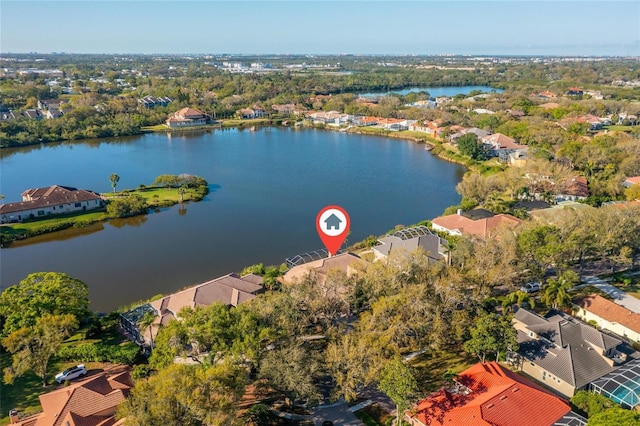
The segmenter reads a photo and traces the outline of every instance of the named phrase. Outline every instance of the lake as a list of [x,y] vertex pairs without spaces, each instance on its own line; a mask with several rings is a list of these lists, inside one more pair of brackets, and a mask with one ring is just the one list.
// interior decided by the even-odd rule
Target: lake
[[380,92],[359,94],[358,96],[372,98],[384,96],[392,94],[406,95],[410,93],[419,92],[423,91],[428,92],[431,98],[435,98],[443,96],[448,97],[453,97],[459,94],[466,95],[473,91],[480,91],[484,93],[489,93],[493,92],[500,93],[504,90],[494,88],[487,86],[442,86],[440,87],[420,87],[408,88],[400,90],[393,90],[386,92]]
[[336,204],[346,209],[351,219],[351,233],[347,243],[354,243],[372,234],[380,236],[399,224],[408,225],[437,216],[448,206],[459,203],[460,198],[454,189],[464,173],[464,167],[437,159],[421,145],[401,140],[320,130],[265,127],[254,131],[235,129],[173,134],[158,133],[128,138],[54,144],[1,151],[1,190],[6,202],[20,201],[20,193],[26,189],[57,184],[104,192],[111,191],[109,179],[111,172],[120,174],[118,189],[134,188],[141,184],[151,184],[157,175],[189,173],[205,177],[212,191],[202,202],[176,206],[144,216],[98,224],[85,229],[65,231],[18,243],[0,250],[0,284],[4,289],[36,271],[60,271],[81,279],[89,285],[91,309],[104,312],[161,293],[165,294],[236,271],[254,263],[281,264],[287,257],[322,248],[315,226],[316,213],[325,205]]

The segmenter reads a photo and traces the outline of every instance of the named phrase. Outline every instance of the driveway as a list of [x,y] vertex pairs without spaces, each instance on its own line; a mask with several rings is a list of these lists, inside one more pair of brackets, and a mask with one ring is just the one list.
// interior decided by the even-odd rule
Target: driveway
[[626,308],[627,309],[636,313],[640,313],[640,300],[634,297],[629,295],[615,287],[609,284],[605,281],[597,277],[592,276],[583,279],[583,284],[577,287],[583,287],[589,285],[596,287],[611,296],[615,303]]
[[350,411],[346,402],[341,402],[339,403],[318,407],[311,413],[316,426],[321,426],[324,421],[328,420],[332,421],[335,426],[363,426],[363,423]]

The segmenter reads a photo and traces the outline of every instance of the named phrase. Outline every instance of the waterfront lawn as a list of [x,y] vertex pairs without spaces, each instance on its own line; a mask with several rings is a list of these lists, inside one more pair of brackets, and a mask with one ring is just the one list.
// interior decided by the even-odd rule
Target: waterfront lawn
[[[163,207],[173,205],[180,202],[180,194],[177,188],[149,186],[149,187],[140,188],[133,190],[125,190],[115,193],[114,192],[101,194],[106,198],[115,198],[134,194],[142,196],[146,200],[149,207],[152,208]],[[203,197],[202,192],[195,188],[186,188],[186,189],[183,195],[183,201],[200,201]]]
[[228,128],[229,127],[240,127],[240,128],[249,126],[262,125],[266,125],[271,123],[271,120],[267,118],[262,118],[258,119],[232,119],[222,120],[222,127]]
[[103,210],[98,211],[84,212],[79,212],[61,215],[43,219],[34,219],[25,221],[21,223],[7,224],[0,227],[0,235],[3,241],[12,241],[50,232],[66,229],[72,227],[82,228],[95,222],[107,219],[107,213]]

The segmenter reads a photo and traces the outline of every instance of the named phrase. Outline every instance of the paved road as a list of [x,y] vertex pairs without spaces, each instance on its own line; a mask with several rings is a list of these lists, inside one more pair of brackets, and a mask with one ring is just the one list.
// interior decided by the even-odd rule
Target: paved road
[[615,303],[633,312],[640,313],[640,300],[634,297],[629,295],[615,287],[609,284],[605,281],[597,277],[591,276],[592,277],[587,277],[583,280],[584,284],[577,287],[582,287],[589,285],[596,287],[610,295]]
[[350,411],[346,402],[343,402],[330,405],[317,407],[312,413],[313,420],[316,426],[321,426],[324,421],[328,420],[332,421],[335,426],[363,426],[363,423]]

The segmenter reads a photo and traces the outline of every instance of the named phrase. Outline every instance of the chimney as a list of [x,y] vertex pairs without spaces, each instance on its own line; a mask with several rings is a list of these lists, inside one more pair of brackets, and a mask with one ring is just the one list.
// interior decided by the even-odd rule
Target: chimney
[[9,415],[11,423],[17,423],[19,420],[18,411],[15,409],[13,409],[9,411]]
[[463,211],[462,209],[457,209],[457,215],[461,216]]

